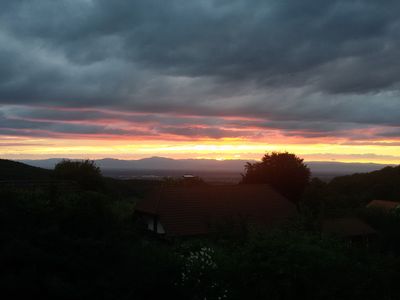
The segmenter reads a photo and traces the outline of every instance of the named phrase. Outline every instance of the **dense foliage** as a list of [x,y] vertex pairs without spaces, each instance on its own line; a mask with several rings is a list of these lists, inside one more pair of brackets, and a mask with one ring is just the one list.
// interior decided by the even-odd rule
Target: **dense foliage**
[[103,179],[100,168],[95,165],[94,161],[89,160],[79,161],[63,160],[55,166],[54,173],[54,177],[58,179],[65,180],[70,180],[74,181],[78,183],[82,189],[89,190],[98,191],[103,189],[104,185]]
[[94,298],[105,299],[158,299],[163,293],[172,294],[174,279],[172,275],[177,273],[176,269],[178,265],[163,244],[156,242],[150,243],[140,238],[132,220],[134,203],[126,200],[115,200],[94,192],[79,192],[55,197],[43,191],[0,191],[0,283],[3,296],[7,299],[90,299]]
[[397,299],[400,295],[398,286],[400,261],[396,256],[383,255],[363,248],[349,247],[342,242],[299,229],[292,226],[269,232],[255,231],[240,236],[223,235],[196,240],[178,240],[167,242],[150,237],[137,226],[133,218],[134,202],[126,199],[116,199],[97,192],[83,191],[57,195],[41,190],[22,191],[2,190],[0,196],[0,281],[3,296],[8,298],[75,299],[91,298],[110,299],[157,299],[169,297],[175,299],[385,299]]
[[400,201],[400,166],[394,167],[386,167],[380,170],[368,173],[363,173],[337,177],[329,182],[322,182],[321,180],[314,178],[307,187],[303,196],[302,205],[308,207],[315,213],[323,209],[324,216],[330,216],[353,215],[366,206],[371,200],[383,200]]
[[[233,233],[231,226],[203,239],[162,240],[148,234],[136,222],[134,216],[135,196],[140,197],[161,184],[187,184],[179,181],[154,182],[138,181],[122,181],[102,178],[95,166],[89,162],[78,164],[63,163],[68,166],[57,176],[78,182],[81,188],[76,190],[46,188],[42,186],[15,189],[9,186],[0,186],[0,288],[5,299],[35,298],[46,299],[157,299],[166,298],[191,300],[206,299],[265,299],[280,300],[303,299],[325,300],[344,299],[400,299],[400,213],[396,210],[388,212],[365,209],[365,203],[374,198],[399,199],[399,168],[386,168],[381,171],[338,178],[328,183],[313,178],[307,186],[301,202],[302,210],[299,220],[282,228],[266,231],[260,229]],[[369,246],[353,244],[322,235],[310,224],[323,215],[343,215],[355,212],[381,233]],[[91,170],[87,174],[101,180],[101,189],[95,190],[80,179],[81,164]]]
[[355,207],[367,204],[370,200],[378,199],[400,201],[400,166],[392,167],[389,166],[377,171],[367,173],[363,173],[344,176],[334,178],[329,184],[329,194],[337,198],[343,202],[347,202],[347,205]]
[[242,183],[265,183],[270,185],[287,198],[297,204],[300,200],[310,178],[310,170],[305,164],[302,159],[293,154],[285,152],[280,153],[278,152],[273,152],[270,154],[265,154],[261,162],[251,163],[247,163],[245,167],[245,172],[242,176]]

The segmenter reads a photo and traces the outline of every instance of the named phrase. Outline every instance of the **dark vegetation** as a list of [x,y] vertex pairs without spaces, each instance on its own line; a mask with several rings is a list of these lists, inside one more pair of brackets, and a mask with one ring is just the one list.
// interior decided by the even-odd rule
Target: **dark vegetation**
[[[78,188],[69,192],[40,186],[36,188],[23,188],[16,186],[0,186],[0,288],[5,299],[29,298],[54,299],[159,299],[163,298],[184,299],[391,299],[400,299],[400,233],[400,216],[397,211],[387,212],[365,209],[365,204],[376,198],[399,200],[400,167],[386,168],[380,171],[337,178],[328,183],[313,179],[306,185],[301,197],[296,198],[303,214],[300,219],[284,227],[269,231],[254,230],[238,234],[218,234],[206,238],[166,241],[149,236],[136,224],[133,214],[136,201],[161,183],[141,180],[121,181],[102,177],[97,168],[89,162],[80,162],[86,166],[64,163],[62,172],[48,172],[47,178],[77,182]],[[316,222],[322,215],[342,216],[355,213],[381,231],[378,240],[371,246],[356,245],[321,234],[316,227],[308,226],[310,221]],[[10,170],[10,179],[17,179],[18,170]],[[188,184],[187,181],[170,181],[161,184]],[[80,177],[80,168],[88,168],[85,178]],[[31,178],[21,175],[18,179],[39,179],[34,173]],[[200,181],[189,184],[205,184]],[[99,182],[99,187],[92,183]]]
[[326,183],[314,177],[307,187],[303,196],[302,205],[314,208],[324,208],[324,214],[328,216],[341,216],[356,213],[368,203],[372,200],[383,200],[400,201],[400,166],[394,167],[386,167],[380,170],[368,173],[363,173],[337,177]]
[[158,291],[154,287],[161,288],[166,294],[172,294],[169,290],[174,288],[170,274],[175,274],[175,264],[169,262],[172,258],[165,246],[156,242],[148,243],[140,238],[132,223],[133,202],[126,200],[122,201],[94,192],[85,191],[54,197],[44,191],[2,191],[0,195],[1,200],[0,209],[1,220],[0,233],[0,258],[1,272],[0,277],[2,296],[6,299],[21,299],[25,298],[48,299],[90,299],[94,298],[105,299],[156,299]]
[[330,194],[342,202],[344,206],[356,207],[364,205],[372,199],[382,199],[387,200],[400,201],[400,166],[395,167],[386,167],[378,171],[339,177],[333,179],[329,184],[329,190]]
[[268,184],[274,188],[288,199],[298,205],[301,199],[303,193],[310,179],[311,173],[309,169],[305,164],[302,159],[293,154],[285,152],[281,153],[273,152],[270,154],[265,154],[260,162],[252,163],[247,163],[245,166],[245,172],[242,176],[242,183],[249,184],[249,183],[254,184],[264,183]]
[[72,180],[77,182],[81,188],[85,190],[100,191],[104,189],[104,183],[102,174],[100,168],[96,166],[94,162],[89,160],[79,161],[63,160],[55,166],[54,173],[54,178],[62,180]]
[[40,180],[49,180],[52,172],[49,170],[44,169],[26,165],[26,164],[8,160],[0,159],[0,180],[33,180],[31,179]]

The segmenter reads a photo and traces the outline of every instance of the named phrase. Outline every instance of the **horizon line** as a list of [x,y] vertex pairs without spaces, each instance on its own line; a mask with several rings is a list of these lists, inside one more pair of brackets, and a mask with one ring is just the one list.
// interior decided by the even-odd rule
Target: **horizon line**
[[[53,157],[41,158],[4,158],[0,157],[0,159],[4,159],[18,161],[28,160],[31,161],[39,161],[56,159],[79,160],[90,160],[94,161],[110,159],[112,160],[127,161],[138,161],[140,160],[156,158],[173,160],[177,161],[182,160],[205,160],[218,162],[231,161],[259,161],[262,159],[229,158],[220,159],[212,158],[175,158],[164,156],[149,156],[137,158],[118,158],[107,156],[98,158],[78,157],[73,157],[51,156]],[[304,159],[304,162],[313,163],[330,163],[353,164],[366,164],[385,165],[389,166],[396,165],[400,165],[400,163],[389,163],[369,161],[359,161],[337,160],[320,160],[316,159],[312,160]]]

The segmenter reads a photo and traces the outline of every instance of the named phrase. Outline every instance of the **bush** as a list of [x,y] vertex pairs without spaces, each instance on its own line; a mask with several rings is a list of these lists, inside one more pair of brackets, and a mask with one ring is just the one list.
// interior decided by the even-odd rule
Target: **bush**
[[174,284],[178,275],[179,264],[176,257],[161,243],[147,241],[139,236],[132,218],[134,204],[127,201],[117,201],[101,194],[93,192],[72,193],[52,198],[48,193],[41,191],[22,192],[18,191],[0,191],[0,286],[3,296],[8,299],[34,298],[49,299],[82,299],[87,298],[116,299],[158,299],[168,294],[176,298],[177,293]]
[[81,161],[77,161],[63,160],[55,166],[54,172],[54,176],[58,179],[75,181],[79,184],[82,189],[95,191],[99,191],[103,189],[104,185],[103,179],[100,168],[95,165],[94,161],[87,160]]

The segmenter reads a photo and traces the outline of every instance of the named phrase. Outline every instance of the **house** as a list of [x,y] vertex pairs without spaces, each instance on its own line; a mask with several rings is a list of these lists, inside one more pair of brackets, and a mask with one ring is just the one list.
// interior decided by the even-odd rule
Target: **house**
[[145,224],[148,230],[171,237],[203,235],[215,231],[215,224],[229,224],[240,223],[248,225],[265,226],[271,227],[283,223],[298,213],[294,204],[267,185],[199,185],[195,186],[165,187],[160,189],[138,203],[136,210],[136,214]]
[[322,221],[322,226],[321,231],[325,234],[335,236],[339,238],[345,239],[352,242],[360,242],[367,243],[371,238],[377,234],[375,230],[359,218],[353,217],[342,217],[344,218],[327,219]]
[[191,174],[185,174],[181,177],[184,179],[192,179],[197,177]]
[[380,210],[385,212],[389,212],[394,210],[398,208],[400,205],[400,203],[399,202],[383,200],[374,200],[369,203],[368,202],[367,208],[379,209]]

